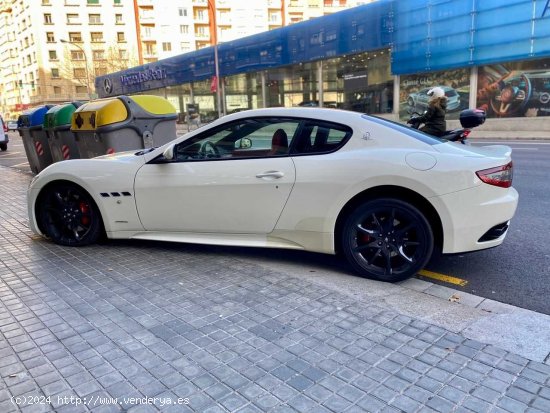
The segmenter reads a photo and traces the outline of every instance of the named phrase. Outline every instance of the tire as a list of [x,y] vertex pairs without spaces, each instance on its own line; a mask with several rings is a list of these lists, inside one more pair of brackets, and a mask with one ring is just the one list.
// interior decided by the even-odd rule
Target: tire
[[7,143],[1,143],[0,146],[0,150],[2,151],[6,151],[7,149]]
[[360,275],[382,281],[393,282],[404,280],[414,275],[426,265],[432,254],[434,247],[434,237],[430,225],[422,213],[412,205],[399,199],[385,198],[366,202],[354,210],[346,220],[342,232],[341,244],[343,253],[354,270]]
[[46,236],[59,245],[70,246],[84,246],[97,242],[103,230],[103,225],[100,213],[93,199],[83,188],[71,183],[60,183],[44,188],[37,201],[37,218],[39,226]]

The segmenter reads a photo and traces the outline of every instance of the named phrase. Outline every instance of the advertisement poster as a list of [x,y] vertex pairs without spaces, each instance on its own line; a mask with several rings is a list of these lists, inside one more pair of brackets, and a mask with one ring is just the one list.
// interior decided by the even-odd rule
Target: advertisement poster
[[525,117],[550,116],[550,59],[521,62],[483,66],[478,69],[477,106],[485,110],[488,117],[496,118]]
[[422,114],[427,108],[429,100],[427,93],[431,88],[438,86],[444,89],[447,100],[447,119],[457,119],[461,110],[468,108],[469,97],[470,93],[470,73],[469,69],[459,69],[439,72],[409,75],[401,76],[400,83],[400,100],[399,115],[402,120],[406,120],[414,113]]

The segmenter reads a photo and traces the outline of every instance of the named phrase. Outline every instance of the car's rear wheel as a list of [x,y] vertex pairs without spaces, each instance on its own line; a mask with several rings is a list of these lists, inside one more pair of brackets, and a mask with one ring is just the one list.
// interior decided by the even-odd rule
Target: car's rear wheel
[[5,143],[1,143],[0,146],[0,150],[2,151],[6,151],[7,149],[7,144]]
[[359,206],[351,213],[345,222],[342,233],[342,250],[353,269],[361,275],[379,280],[393,282],[403,280],[417,273],[430,259],[434,246],[434,237],[430,225],[422,213],[415,207],[409,203],[396,199],[389,198],[370,201]]
[[97,241],[101,234],[102,228],[102,220],[98,209],[92,198],[85,190],[78,186],[70,183],[60,183],[44,188],[37,202],[37,217],[40,227],[48,237],[58,244],[68,246],[82,246],[91,244]]

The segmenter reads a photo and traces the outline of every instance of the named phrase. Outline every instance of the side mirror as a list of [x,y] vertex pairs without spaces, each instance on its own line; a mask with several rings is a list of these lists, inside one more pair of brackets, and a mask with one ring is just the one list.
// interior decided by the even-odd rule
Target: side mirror
[[235,141],[235,146],[234,144],[235,149],[248,149],[252,147],[252,141],[248,138],[242,138]]
[[174,153],[175,145],[170,145],[164,150],[163,155],[163,157],[167,160],[171,161],[174,160]]

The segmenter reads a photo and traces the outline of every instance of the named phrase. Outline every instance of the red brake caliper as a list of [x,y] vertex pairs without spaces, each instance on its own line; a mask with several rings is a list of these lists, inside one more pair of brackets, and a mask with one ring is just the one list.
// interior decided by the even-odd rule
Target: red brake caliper
[[79,207],[81,214],[82,212],[81,221],[82,225],[86,226],[90,224],[89,209],[89,208],[88,204],[82,201],[79,203]]

